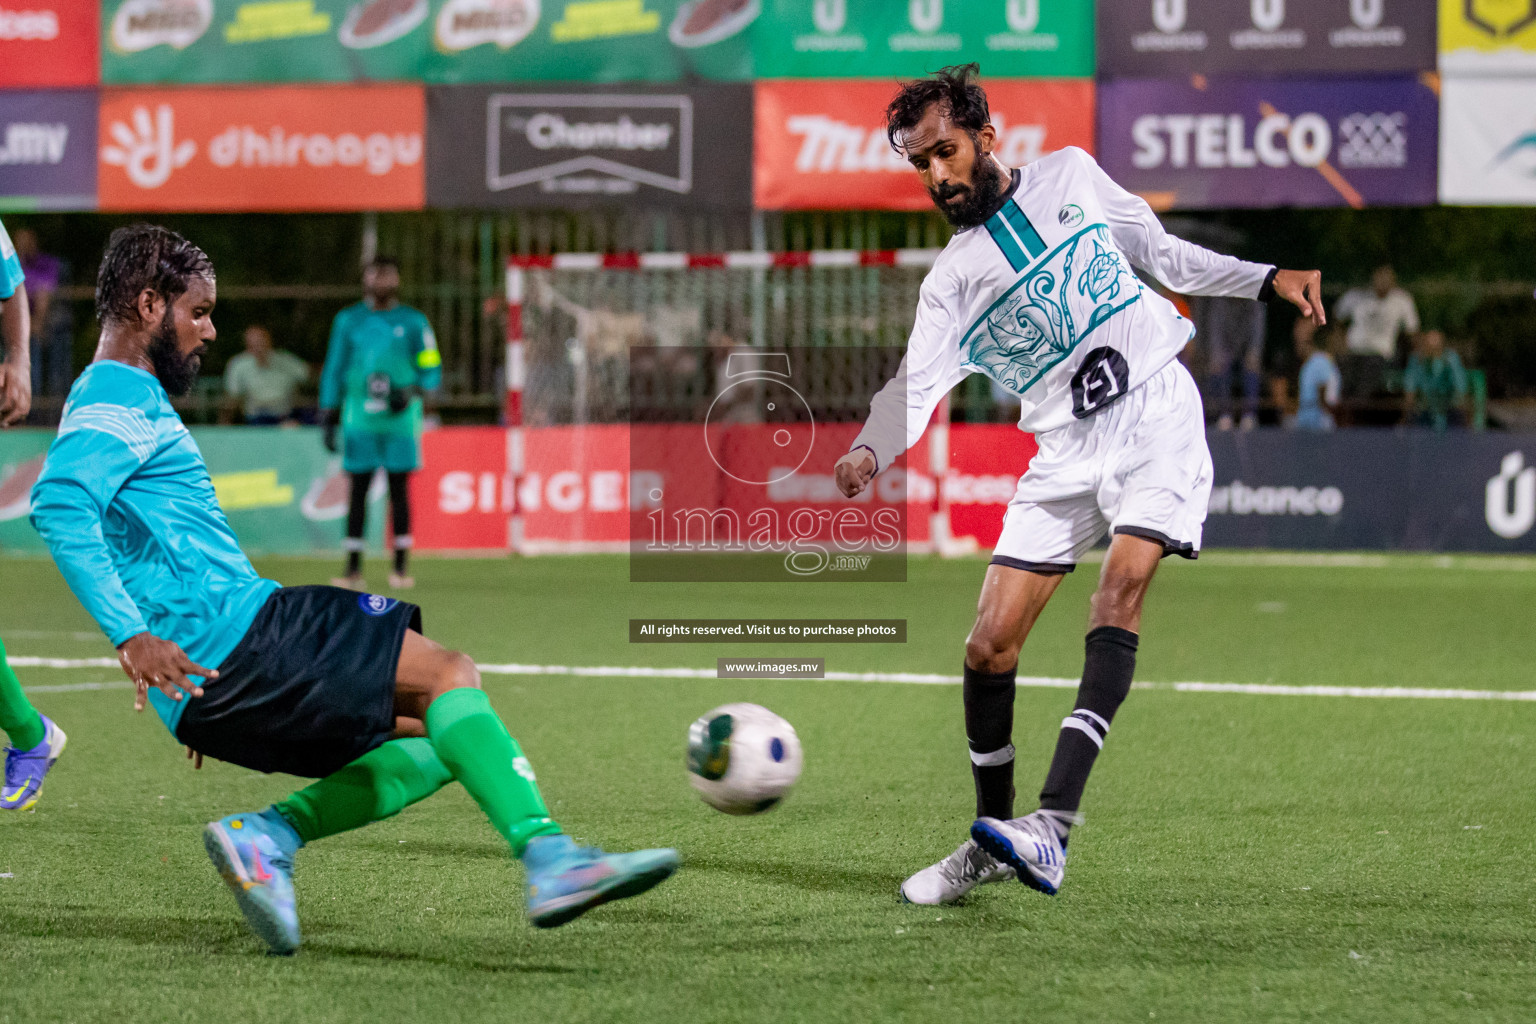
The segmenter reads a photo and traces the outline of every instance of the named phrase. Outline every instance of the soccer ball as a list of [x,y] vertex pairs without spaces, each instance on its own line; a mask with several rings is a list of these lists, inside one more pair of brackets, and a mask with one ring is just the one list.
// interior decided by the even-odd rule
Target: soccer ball
[[800,776],[803,760],[802,749],[794,728],[784,719],[758,704],[734,703],[715,708],[696,720],[689,729],[687,759],[690,782],[706,803],[727,814],[744,815],[763,812],[778,803]]

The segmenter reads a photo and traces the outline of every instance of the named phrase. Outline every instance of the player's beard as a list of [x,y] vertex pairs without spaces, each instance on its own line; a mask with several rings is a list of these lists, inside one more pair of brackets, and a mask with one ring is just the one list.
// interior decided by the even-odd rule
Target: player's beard
[[206,349],[205,343],[185,356],[181,355],[177,342],[176,327],[172,311],[167,309],[166,313],[151,339],[147,354],[156,376],[168,394],[172,396],[181,396],[190,391],[200,372],[201,358]]
[[[988,156],[981,156],[975,169],[973,185],[968,188],[961,186],[940,186],[928,190],[933,201],[945,218],[957,229],[971,228],[984,223],[998,207],[1001,198],[1010,181],[999,164]],[[965,195],[958,203],[950,204],[946,200],[956,195]]]

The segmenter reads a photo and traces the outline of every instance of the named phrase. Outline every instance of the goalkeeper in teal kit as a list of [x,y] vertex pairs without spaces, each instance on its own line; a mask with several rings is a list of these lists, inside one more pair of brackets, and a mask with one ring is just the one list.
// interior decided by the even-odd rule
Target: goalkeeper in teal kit
[[412,542],[408,475],[421,466],[422,396],[440,385],[441,360],[430,324],[420,311],[398,303],[399,271],[394,259],[379,255],[364,270],[364,300],[342,310],[334,320],[320,387],[320,405],[324,418],[326,447],[334,452],[339,418],[344,471],[351,477],[346,541],[347,562],[345,575],[332,583],[360,591],[366,587],[361,571],[368,490],[375,473],[382,468],[387,475],[392,517],[394,560],[389,586],[399,589],[414,585],[406,567]]

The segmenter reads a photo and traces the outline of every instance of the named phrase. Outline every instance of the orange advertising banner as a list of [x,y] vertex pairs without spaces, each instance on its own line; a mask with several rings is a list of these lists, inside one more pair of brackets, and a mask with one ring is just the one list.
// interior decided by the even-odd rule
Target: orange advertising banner
[[[883,115],[895,89],[889,81],[786,80],[758,82],[755,87],[754,204],[761,209],[863,209],[924,210],[933,205],[910,165],[887,142]],[[1094,83],[1090,80],[990,80],[985,83],[990,108],[999,137],[998,155],[1004,164],[1015,168],[1070,144],[1094,152]]]
[[105,211],[323,211],[420,209],[424,204],[425,99],[421,86],[333,86],[323,87],[144,89],[104,90],[101,100],[98,156],[100,208]]

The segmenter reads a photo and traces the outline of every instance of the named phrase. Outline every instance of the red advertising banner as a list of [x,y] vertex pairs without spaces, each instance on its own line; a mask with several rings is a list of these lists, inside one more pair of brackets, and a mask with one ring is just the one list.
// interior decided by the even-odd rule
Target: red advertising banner
[[97,85],[99,76],[99,4],[85,0],[0,0],[0,88],[76,87]]
[[[754,205],[763,209],[833,209],[838,208],[924,210],[933,205],[910,165],[888,145],[883,118],[895,86],[889,81],[759,81],[755,87]],[[990,108],[999,134],[998,158],[1009,167],[1022,166],[1047,153],[1071,145],[1094,151],[1094,83],[1090,80],[1001,80],[986,82]]]
[[950,469],[945,485],[945,495],[949,504],[951,534],[956,537],[973,537],[982,549],[993,547],[1000,535],[1004,512],[1016,489],[1019,477],[1024,473],[1038,448],[1033,435],[1021,432],[1016,426],[1001,424],[957,424],[950,427]]
[[99,167],[100,206],[104,211],[316,211],[420,209],[424,203],[425,100],[420,86],[299,87],[104,91],[101,99]]

